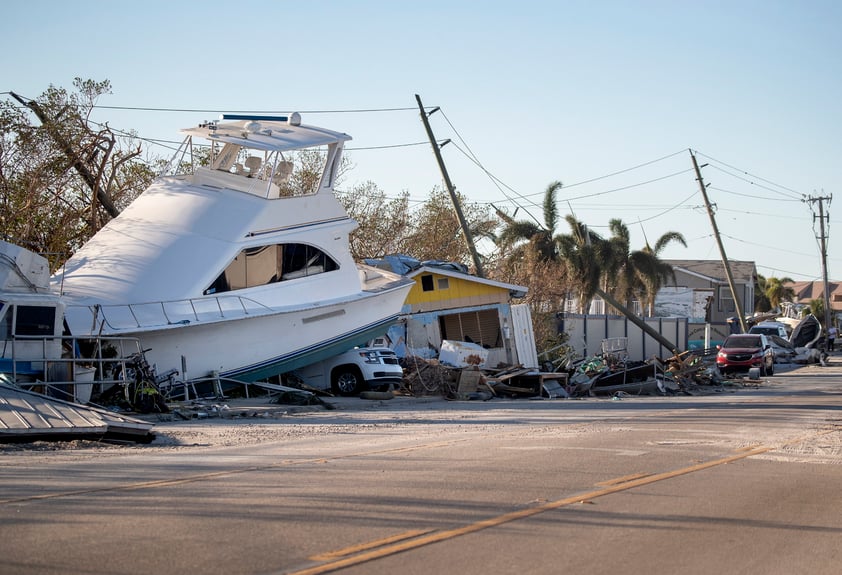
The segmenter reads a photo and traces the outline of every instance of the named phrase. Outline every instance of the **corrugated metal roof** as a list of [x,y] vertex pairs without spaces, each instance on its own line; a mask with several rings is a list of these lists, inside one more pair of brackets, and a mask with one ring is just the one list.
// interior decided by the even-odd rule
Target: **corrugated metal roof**
[[51,398],[41,394],[21,389],[0,381],[0,441],[30,441],[36,439],[64,439],[68,436],[83,436],[118,437],[143,442],[150,440],[155,436],[149,434],[154,424],[104,410]]

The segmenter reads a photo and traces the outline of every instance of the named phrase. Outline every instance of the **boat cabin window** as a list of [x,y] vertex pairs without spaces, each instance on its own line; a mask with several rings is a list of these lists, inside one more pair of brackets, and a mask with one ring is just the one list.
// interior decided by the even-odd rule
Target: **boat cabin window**
[[10,335],[31,336],[53,336],[55,331],[56,308],[48,306],[26,306],[22,305],[8,306],[4,305],[6,309],[0,327],[2,339],[8,339]]
[[338,269],[336,262],[319,249],[309,245],[293,243],[294,244],[277,244],[244,249],[203,293],[206,295],[215,294],[269,284],[318,274]]

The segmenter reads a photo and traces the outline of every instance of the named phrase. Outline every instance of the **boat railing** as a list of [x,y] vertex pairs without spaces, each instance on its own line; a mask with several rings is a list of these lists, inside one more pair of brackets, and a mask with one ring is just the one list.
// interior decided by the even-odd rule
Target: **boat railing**
[[[88,403],[95,385],[106,388],[126,382],[127,366],[132,357],[143,353],[138,338],[101,336],[33,336],[13,335],[7,339],[6,353],[0,362],[0,371],[16,385],[25,389],[42,388],[45,393],[59,399]],[[41,353],[37,353],[28,343],[40,343]],[[60,357],[56,357],[56,347],[61,350]]]
[[260,302],[240,296],[228,295],[153,302],[144,302],[129,304],[97,304],[93,306],[68,306],[68,311],[85,307],[92,315],[92,325],[104,325],[113,330],[118,330],[183,325],[241,317],[263,312],[271,312],[272,308]]
[[[193,136],[187,136],[158,175],[161,177],[190,178],[193,184],[238,190],[262,197],[271,198],[312,195],[318,191],[318,182],[294,177],[294,173],[302,168],[296,164],[292,155],[286,156],[277,151],[264,152],[262,156],[248,155],[256,150],[230,144],[221,152],[208,156],[200,155],[198,160],[194,150]],[[225,153],[230,145],[233,153]]]

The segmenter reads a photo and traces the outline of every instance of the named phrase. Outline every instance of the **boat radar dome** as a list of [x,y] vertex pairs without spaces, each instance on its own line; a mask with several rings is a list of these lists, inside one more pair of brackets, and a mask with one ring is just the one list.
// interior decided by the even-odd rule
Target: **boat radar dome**
[[289,125],[298,126],[301,124],[301,117],[300,113],[296,112],[294,112],[289,115],[288,120]]

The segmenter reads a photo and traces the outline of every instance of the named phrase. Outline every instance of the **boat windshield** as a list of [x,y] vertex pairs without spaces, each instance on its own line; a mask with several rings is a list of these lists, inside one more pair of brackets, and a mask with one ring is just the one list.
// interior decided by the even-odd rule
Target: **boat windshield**
[[206,122],[194,128],[182,130],[187,136],[161,175],[192,177],[193,184],[214,186],[243,191],[270,198],[310,195],[323,191],[332,191],[337,177],[341,174],[343,144],[351,137],[340,133],[300,124],[300,118],[293,118],[287,123],[283,117],[272,120],[261,117],[253,117],[262,121],[245,120],[236,122]]
[[[220,146],[217,142],[205,146],[183,145],[182,149],[192,149],[192,155],[184,156],[181,160],[171,162],[161,176],[194,176],[201,173],[204,179],[195,183],[210,183],[211,173],[217,175],[221,186],[230,187],[241,179],[240,184],[252,187],[256,184],[263,183],[260,187],[270,197],[288,197],[312,195],[318,192],[330,153],[327,146],[289,151],[261,151],[230,143]],[[234,180],[227,176],[238,176]]]

